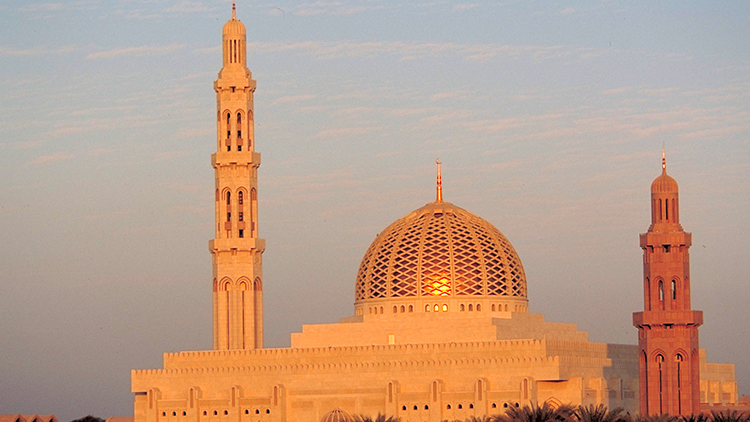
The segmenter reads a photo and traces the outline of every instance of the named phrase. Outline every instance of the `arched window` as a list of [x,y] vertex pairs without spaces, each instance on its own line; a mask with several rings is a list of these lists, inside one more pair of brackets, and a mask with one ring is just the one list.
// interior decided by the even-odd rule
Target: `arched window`
[[437,304],[434,305],[434,310],[435,312],[439,312],[440,308],[439,310],[439,305]]
[[646,280],[646,290],[645,295],[647,303],[646,306],[647,306],[647,310],[651,311],[651,289],[650,280],[648,277]]
[[673,279],[671,283],[671,286],[672,300],[676,300],[677,298],[677,283],[675,279]]
[[448,307],[447,304],[443,304],[442,306],[442,310],[443,312],[447,312],[448,311]]
[[237,114],[236,124],[237,136],[237,149],[238,151],[242,151],[242,121],[241,114],[239,111]]
[[528,389],[529,391],[528,379],[524,379],[522,385],[522,391],[523,397],[524,399],[528,399],[529,393]]
[[393,313],[397,313],[397,306],[393,306]]
[[496,305],[494,304],[492,304],[491,309],[493,312],[496,310]]
[[[244,222],[244,193],[241,189],[237,194],[238,210],[238,222]],[[238,238],[244,238],[244,229],[243,224],[238,225]]]
[[665,218],[668,222],[669,218],[669,200],[667,199],[665,199]]
[[481,304],[477,304],[476,307],[476,311],[481,311]]
[[474,305],[470,304],[468,306],[468,311],[471,311],[469,312],[473,311],[473,306]]
[[662,199],[659,199],[659,220],[662,221],[663,219],[663,214]]
[[230,142],[231,136],[231,114],[227,112],[226,119],[226,130],[227,134],[226,139],[226,143],[227,151],[231,151],[231,140]]
[[226,195],[226,203],[227,207],[226,214],[226,221],[229,222],[231,221],[231,192],[227,192]]
[[663,382],[665,377],[663,364],[664,362],[664,355],[658,354],[655,359],[657,363],[659,390],[659,412],[663,414],[664,412],[663,406],[664,398],[664,387]]
[[425,306],[425,312],[429,312],[430,310],[430,305],[428,304],[426,305]]
[[658,284],[658,288],[659,302],[660,300],[662,311],[664,308],[664,302],[663,304],[664,298],[664,292],[663,281],[661,280],[660,279]]
[[465,305],[464,304],[460,304],[459,306],[459,310],[462,311],[466,310],[465,309]]
[[400,311],[401,313],[405,313],[406,309],[405,306],[401,305],[400,307]]
[[408,310],[408,312],[412,313],[414,310],[414,309],[413,305],[409,305]]
[[681,368],[683,360],[683,356],[678,353],[675,357],[676,364],[677,378],[677,388],[678,414],[681,414],[681,381],[682,376],[681,372]]

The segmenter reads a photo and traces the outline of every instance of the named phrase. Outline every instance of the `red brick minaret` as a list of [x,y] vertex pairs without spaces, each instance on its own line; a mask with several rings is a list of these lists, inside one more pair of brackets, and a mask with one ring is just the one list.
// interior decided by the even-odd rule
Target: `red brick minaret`
[[678,184],[666,171],[666,162],[663,156],[663,173],[653,181],[651,188],[651,204],[652,222],[647,233],[640,234],[640,245],[644,252],[644,311],[633,313],[633,322],[639,331],[640,411],[643,416],[660,414],[683,415],[698,414],[700,405],[700,381],[698,351],[699,347],[698,329],[703,319],[702,311],[692,311],[690,300],[690,274],[688,249],[691,245],[691,234],[683,230],[679,222]]

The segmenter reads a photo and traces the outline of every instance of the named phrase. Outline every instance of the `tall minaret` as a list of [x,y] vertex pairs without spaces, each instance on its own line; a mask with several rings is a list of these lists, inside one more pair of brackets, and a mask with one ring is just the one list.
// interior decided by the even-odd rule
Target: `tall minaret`
[[215,350],[263,348],[262,302],[262,254],[265,248],[265,240],[258,238],[257,171],[260,164],[260,154],[255,152],[253,99],[256,83],[246,65],[246,28],[236,17],[236,6],[232,4],[232,18],[223,26],[223,66],[214,85],[217,96],[217,152],[210,157],[215,171],[215,239],[209,242],[213,265],[213,342]]
[[702,323],[703,317],[702,311],[692,311],[690,300],[690,274],[688,249],[691,245],[691,234],[683,230],[679,222],[678,184],[666,171],[666,160],[663,154],[662,163],[663,173],[653,181],[651,188],[651,206],[652,222],[647,233],[640,234],[640,245],[644,253],[644,311],[633,313],[633,323],[639,330],[640,411],[642,416],[663,414],[680,415],[698,414],[700,405],[699,343],[698,328]]

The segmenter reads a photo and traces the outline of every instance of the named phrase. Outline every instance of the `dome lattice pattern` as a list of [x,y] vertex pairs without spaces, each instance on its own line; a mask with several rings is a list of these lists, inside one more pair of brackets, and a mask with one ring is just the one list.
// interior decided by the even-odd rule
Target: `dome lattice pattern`
[[396,221],[380,233],[364,255],[358,274],[355,292],[355,301],[407,297],[465,296],[505,296],[525,299],[527,294],[525,275],[520,259],[510,243],[500,231],[486,221],[467,211],[446,202],[433,202]]

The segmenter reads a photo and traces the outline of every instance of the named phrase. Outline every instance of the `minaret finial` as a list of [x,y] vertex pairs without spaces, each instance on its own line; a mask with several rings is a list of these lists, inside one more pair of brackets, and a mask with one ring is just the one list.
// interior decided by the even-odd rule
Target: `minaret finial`
[[662,160],[662,164],[663,172],[666,172],[666,157],[665,150],[665,146],[663,143]]
[[233,0],[232,5],[232,19],[235,20],[236,20],[236,1]]
[[442,194],[442,184],[441,167],[441,163],[438,158],[437,160],[436,158],[437,170],[437,178],[436,182],[437,186],[437,197],[436,201],[438,202],[442,202],[443,201]]

